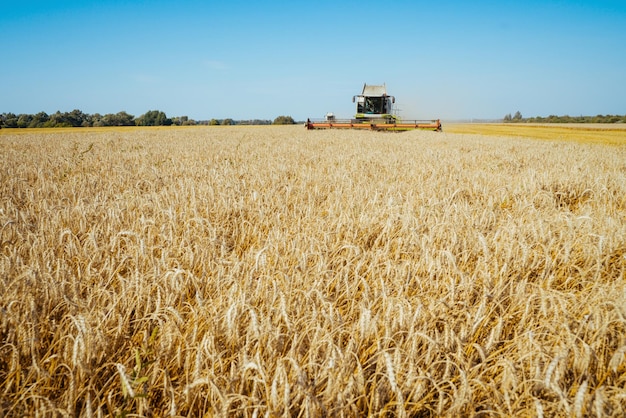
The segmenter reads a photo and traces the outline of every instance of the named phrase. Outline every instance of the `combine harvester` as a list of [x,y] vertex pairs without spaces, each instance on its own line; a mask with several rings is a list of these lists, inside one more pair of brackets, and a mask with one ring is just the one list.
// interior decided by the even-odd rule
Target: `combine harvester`
[[402,120],[393,114],[393,106],[396,97],[387,95],[385,84],[381,85],[370,85],[364,84],[362,93],[357,96],[353,96],[353,103],[356,102],[356,113],[353,119],[346,120],[336,119],[333,113],[328,113],[324,119],[320,120],[314,120],[308,119],[305,125],[307,129],[365,129],[383,131],[403,131],[419,129],[424,129],[438,131],[442,131],[442,126],[439,119],[435,120]]

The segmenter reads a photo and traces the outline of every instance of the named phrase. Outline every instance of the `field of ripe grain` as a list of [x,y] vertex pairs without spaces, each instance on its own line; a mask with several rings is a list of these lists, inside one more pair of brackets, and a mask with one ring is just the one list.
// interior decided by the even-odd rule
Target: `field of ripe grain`
[[384,133],[351,131],[310,131],[297,127],[198,127],[183,129],[89,130],[0,132],[0,416],[624,416],[626,412],[626,146],[431,132]]
[[447,132],[456,133],[468,133],[495,136],[507,136],[540,139],[566,141],[570,141],[582,143],[593,143],[609,145],[626,145],[626,124],[578,124],[572,123],[558,124],[554,123],[544,124],[518,123],[496,123],[492,124],[446,124],[444,128]]

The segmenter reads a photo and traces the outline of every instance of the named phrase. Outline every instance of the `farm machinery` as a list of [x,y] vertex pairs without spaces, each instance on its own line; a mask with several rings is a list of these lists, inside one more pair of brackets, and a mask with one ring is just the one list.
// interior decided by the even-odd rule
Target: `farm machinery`
[[360,95],[353,96],[353,103],[356,103],[356,113],[353,119],[337,119],[333,113],[327,113],[324,119],[312,120],[308,118],[305,125],[307,129],[364,129],[384,131],[403,131],[419,129],[424,129],[437,131],[441,131],[442,127],[439,119],[435,120],[404,120],[397,117],[394,113],[393,105],[395,104],[395,97],[387,94],[386,88],[385,84],[381,85],[370,85],[364,84],[362,92]]

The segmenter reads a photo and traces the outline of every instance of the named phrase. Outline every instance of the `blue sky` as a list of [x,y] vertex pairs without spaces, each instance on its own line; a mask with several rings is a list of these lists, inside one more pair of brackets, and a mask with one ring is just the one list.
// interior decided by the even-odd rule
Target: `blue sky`
[[0,112],[29,113],[80,110],[87,113],[116,113],[123,110],[136,116],[157,108],[170,116],[188,116],[199,121],[214,118],[269,119],[288,114],[298,120],[322,116],[329,111],[348,118],[355,112],[351,96],[360,93],[363,83],[386,84],[404,118],[479,119],[499,118],[519,110],[524,116],[626,114],[626,0],[562,1],[368,1],[309,1],[271,2],[236,0],[204,1],[101,1],[15,1],[3,6],[0,15],[0,37],[3,41],[0,62]]

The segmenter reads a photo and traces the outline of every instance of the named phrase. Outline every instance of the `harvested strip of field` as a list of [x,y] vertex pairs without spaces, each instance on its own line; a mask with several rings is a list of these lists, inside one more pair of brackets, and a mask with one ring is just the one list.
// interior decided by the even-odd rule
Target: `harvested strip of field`
[[550,140],[559,140],[572,141],[586,143],[592,143],[618,145],[626,145],[626,124],[529,124],[510,123],[506,124],[444,124],[445,132],[477,134],[493,136],[504,136],[523,137]]
[[0,342],[0,415],[267,416],[469,415],[624,416],[626,410],[626,147],[428,132],[386,133],[351,131],[309,131],[299,126],[85,131],[0,135]]

